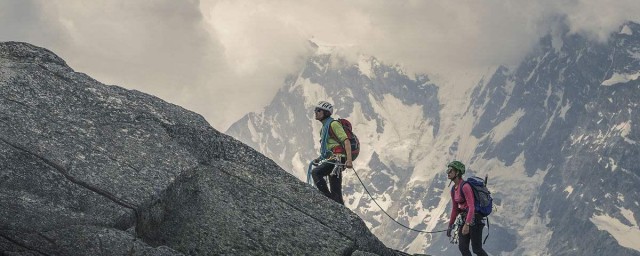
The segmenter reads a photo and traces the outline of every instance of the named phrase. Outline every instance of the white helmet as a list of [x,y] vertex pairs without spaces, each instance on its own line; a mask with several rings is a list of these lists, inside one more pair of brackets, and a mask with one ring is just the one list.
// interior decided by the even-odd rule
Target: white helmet
[[331,103],[324,101],[320,101],[315,107],[316,109],[320,109],[328,111],[331,115],[333,112],[333,105]]

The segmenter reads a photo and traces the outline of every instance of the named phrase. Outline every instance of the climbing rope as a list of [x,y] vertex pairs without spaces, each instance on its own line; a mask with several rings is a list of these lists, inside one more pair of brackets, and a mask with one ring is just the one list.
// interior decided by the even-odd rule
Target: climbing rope
[[315,183],[314,183],[312,178],[312,174],[311,172],[314,165],[314,161],[313,160],[309,163],[307,173],[307,183],[312,186],[315,187]]
[[[320,155],[319,159],[321,163],[322,162],[326,161],[329,155],[331,155],[331,151],[326,148],[327,141],[329,137],[329,132],[330,126],[333,121],[333,118],[329,117],[328,118],[328,119],[324,122],[321,134],[321,142]],[[307,183],[314,187],[315,187],[315,183],[313,181],[311,173],[312,169],[315,164],[313,159],[309,164],[308,166],[307,175]]]
[[[422,233],[426,233],[430,234],[437,233],[445,232],[448,230],[430,231],[420,230],[414,229],[405,225],[401,223],[396,220],[385,211],[377,202],[367,188],[353,167],[349,169],[352,169],[356,176],[359,181],[369,196],[373,201],[380,209],[380,210],[392,220],[399,225],[409,230]],[[345,164],[336,163],[333,165],[337,165],[344,166]]]

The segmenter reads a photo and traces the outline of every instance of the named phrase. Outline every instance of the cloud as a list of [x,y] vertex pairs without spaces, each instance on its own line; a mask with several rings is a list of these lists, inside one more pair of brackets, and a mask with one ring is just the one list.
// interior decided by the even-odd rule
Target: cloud
[[562,5],[559,9],[567,18],[567,22],[570,26],[572,33],[582,33],[602,42],[607,40],[611,32],[617,32],[617,30],[622,23],[629,21],[640,22],[640,5],[638,1],[630,0],[602,1],[595,1],[581,0],[579,1],[570,1],[571,4]]
[[227,66],[220,54],[222,47],[204,28],[202,16],[197,1],[97,1],[87,5],[85,1],[41,2],[51,20],[55,20],[63,27],[66,37],[63,45],[58,45],[55,51],[68,61],[76,70],[87,73],[100,81],[150,93],[177,104],[202,111],[201,96],[211,93],[209,87],[210,75]]
[[195,111],[204,115],[210,120],[224,119],[226,109],[211,103],[225,98],[219,94],[217,88],[227,88],[231,81],[223,81],[232,78],[222,75],[228,73],[229,67],[223,55],[224,50],[222,46],[207,30],[197,1],[150,0],[130,1],[94,1],[88,2],[80,0],[53,1],[35,0],[27,1],[17,0],[2,1],[1,10],[5,10],[1,30],[0,40],[10,40],[23,41],[47,48],[64,58],[70,66],[77,71],[86,73],[104,83],[117,85],[146,92]]
[[0,40],[26,41],[52,50],[65,59],[72,68],[88,74],[100,81],[146,92],[202,114],[214,127],[224,131],[231,123],[250,111],[257,111],[268,103],[282,85],[286,75],[297,73],[310,50],[308,39],[344,46],[343,52],[353,55],[360,53],[375,56],[386,63],[401,64],[410,72],[455,76],[468,70],[485,70],[488,66],[517,64],[537,42],[539,38],[564,23],[575,33],[581,33],[603,42],[625,20],[640,21],[640,6],[636,0],[599,1],[579,0],[504,1],[494,0],[432,1],[402,0],[398,1],[366,0],[343,1],[339,0],[314,1],[310,0],[203,0],[199,1],[147,0],[105,0],[87,1],[5,0],[0,3]]

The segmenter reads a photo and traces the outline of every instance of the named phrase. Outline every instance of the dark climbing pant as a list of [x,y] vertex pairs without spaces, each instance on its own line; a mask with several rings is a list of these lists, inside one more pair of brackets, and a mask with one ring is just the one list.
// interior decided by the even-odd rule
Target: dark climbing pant
[[481,217],[477,215],[475,217],[475,225],[469,227],[469,234],[465,235],[462,234],[462,226],[459,230],[459,249],[463,256],[470,256],[472,255],[469,249],[470,242],[472,247],[473,253],[479,256],[487,256],[487,253],[483,250],[482,245],[482,235],[484,224]]
[[[336,160],[334,160],[329,162],[325,162],[315,167],[312,171],[312,177],[316,186],[324,195],[340,204],[344,205],[342,194],[342,175],[330,175],[334,169]],[[326,182],[324,178],[325,176],[329,176],[329,183],[330,191]],[[344,159],[341,159],[341,163],[345,163]]]

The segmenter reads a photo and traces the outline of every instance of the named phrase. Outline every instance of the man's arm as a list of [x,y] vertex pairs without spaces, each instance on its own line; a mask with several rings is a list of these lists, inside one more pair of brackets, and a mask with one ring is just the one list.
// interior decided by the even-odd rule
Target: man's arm
[[344,143],[345,151],[347,158],[345,164],[347,168],[353,168],[352,159],[352,154],[350,141],[348,138],[344,140]]
[[331,129],[333,130],[336,141],[341,142],[342,146],[344,147],[345,153],[347,157],[345,164],[347,168],[351,168],[353,167],[352,162],[353,158],[352,157],[351,146],[350,141],[344,129],[341,124],[337,121],[334,121],[331,125]]

